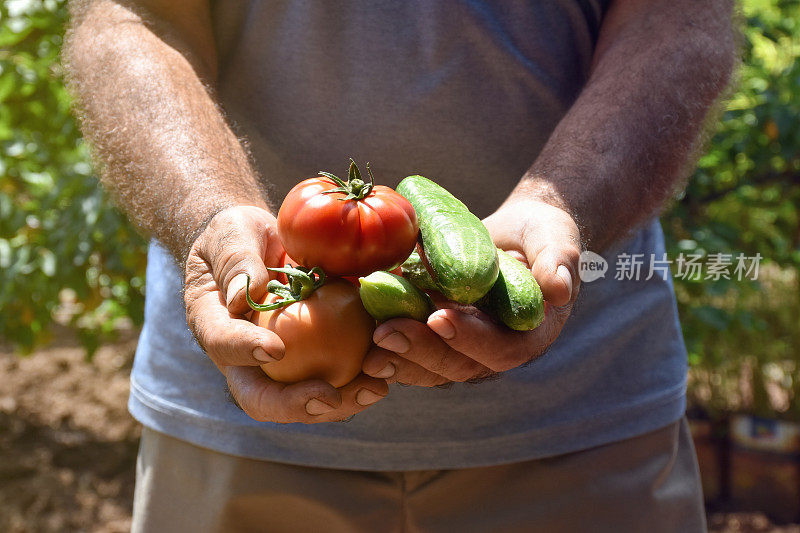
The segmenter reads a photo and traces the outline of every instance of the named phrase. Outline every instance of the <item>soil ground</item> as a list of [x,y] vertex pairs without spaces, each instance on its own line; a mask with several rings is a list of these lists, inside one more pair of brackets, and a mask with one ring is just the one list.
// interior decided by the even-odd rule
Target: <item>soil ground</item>
[[[136,341],[135,333],[126,334],[117,342],[103,346],[89,362],[81,348],[65,330],[53,345],[27,356],[15,356],[8,347],[0,347],[0,531],[12,533],[31,532],[123,532],[129,530],[134,482],[134,469],[140,428],[127,412],[128,379]],[[715,512],[708,517],[711,532],[749,533],[753,532],[800,533],[800,524],[775,526],[763,514],[739,512]]]

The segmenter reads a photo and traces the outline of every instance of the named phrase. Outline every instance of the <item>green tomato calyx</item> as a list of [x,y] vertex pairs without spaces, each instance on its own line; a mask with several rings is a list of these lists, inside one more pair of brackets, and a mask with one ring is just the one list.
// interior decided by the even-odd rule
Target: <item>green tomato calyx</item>
[[249,293],[250,279],[249,275],[245,274],[247,279],[246,290],[246,299],[249,306],[254,310],[262,312],[281,308],[306,299],[325,283],[326,275],[320,267],[314,267],[310,269],[303,267],[293,267],[287,264],[282,268],[266,268],[270,271],[284,273],[288,279],[288,283],[284,284],[272,279],[267,286],[267,292],[276,295],[281,298],[269,304],[258,304],[253,301]]
[[374,178],[368,162],[366,166],[370,181],[366,182],[363,180],[360,172],[354,160],[351,157],[347,182],[329,172],[320,171],[319,174],[328,178],[335,182],[339,187],[322,192],[325,194],[340,192],[346,195],[341,201],[354,200],[358,201],[366,197],[371,193],[374,186]]

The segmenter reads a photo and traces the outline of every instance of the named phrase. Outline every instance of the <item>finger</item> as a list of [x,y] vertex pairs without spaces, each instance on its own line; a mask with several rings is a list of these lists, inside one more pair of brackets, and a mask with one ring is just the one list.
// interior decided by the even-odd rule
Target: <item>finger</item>
[[[579,287],[578,266],[580,251],[580,232],[573,219],[563,210],[541,202],[517,202],[499,210],[485,220],[497,246],[509,252],[521,252],[525,256],[535,278],[539,284],[545,299],[552,305],[561,306],[574,301],[577,296]],[[535,217],[529,216],[532,211],[536,213]]]
[[362,373],[349,383],[339,389],[342,399],[342,403],[339,409],[339,413],[330,413],[325,416],[335,416],[337,420],[342,420],[360,412],[384,398],[388,393],[388,386],[386,380],[371,377]]
[[385,381],[361,374],[345,386],[337,390],[323,380],[310,380],[293,384],[283,384],[270,379],[261,371],[252,367],[231,367],[224,368],[231,394],[238,404],[248,415],[257,420],[284,423],[302,422],[307,423],[333,422],[347,419],[373,405],[388,395],[388,387]]
[[228,386],[233,397],[244,411],[255,420],[285,423],[298,422],[311,423],[329,420],[322,416],[327,415],[341,408],[342,400],[340,392],[329,384],[321,380],[311,380],[293,384],[285,384],[270,380],[259,367],[228,366],[221,368],[228,381]]
[[404,359],[411,361],[431,372],[446,378],[451,381],[463,382],[490,374],[491,370],[476,361],[453,349],[423,323],[409,319],[392,319],[380,325],[373,334],[373,340],[378,346],[395,353]]
[[388,395],[388,386],[385,380],[371,377],[364,374],[360,374],[350,382],[337,390],[341,399],[339,406],[331,410],[326,409],[327,405],[318,402],[316,398],[309,401],[305,410],[314,417],[312,422],[333,422],[346,420],[375,404]]
[[574,246],[559,244],[557,245],[547,245],[536,254],[533,262],[532,273],[540,287],[545,300],[556,306],[562,306],[572,301],[577,294],[580,281],[578,275],[579,249]]
[[463,354],[495,372],[502,372],[521,365],[542,354],[557,337],[569,313],[568,308],[549,306],[542,324],[534,330],[522,332],[512,330],[476,315],[464,313],[454,309],[441,309],[431,314],[428,320],[428,327],[437,334],[439,338],[454,350]]
[[371,349],[365,357],[362,367],[365,374],[378,378],[384,379],[390,383],[397,382],[403,384],[429,387],[441,385],[450,381],[445,378],[430,371],[421,366],[385,349],[376,346]]
[[248,274],[250,277],[250,295],[256,301],[260,301],[266,295],[267,285],[271,277],[265,265],[277,265],[282,253],[275,225],[275,219],[265,210],[254,207],[241,206],[222,211],[215,216],[203,233],[199,253],[210,265],[210,269],[230,311],[236,314],[243,314],[249,311],[245,295]]
[[285,351],[285,345],[279,336],[270,330],[257,326],[249,321],[232,317],[222,302],[220,292],[215,290],[199,291],[195,288],[187,288],[187,322],[198,343],[215,363],[219,367],[230,365],[241,365],[250,366],[273,362],[283,358]]

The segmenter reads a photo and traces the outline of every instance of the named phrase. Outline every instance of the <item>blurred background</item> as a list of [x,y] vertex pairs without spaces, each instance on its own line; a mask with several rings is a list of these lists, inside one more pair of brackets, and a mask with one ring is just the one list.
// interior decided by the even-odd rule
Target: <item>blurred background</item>
[[[138,329],[143,317],[145,242],[113,207],[94,178],[88,152],[72,116],[59,58],[67,12],[65,0],[6,0],[0,4],[0,531],[123,531],[128,530],[138,429],[125,410],[129,374]],[[713,531],[800,531],[800,250],[800,0],[744,0],[741,4],[743,62],[738,79],[710,127],[709,140],[690,184],[662,217],[671,260],[683,255],[734,254],[761,255],[758,279],[675,277],[675,285],[690,364],[689,409]]]

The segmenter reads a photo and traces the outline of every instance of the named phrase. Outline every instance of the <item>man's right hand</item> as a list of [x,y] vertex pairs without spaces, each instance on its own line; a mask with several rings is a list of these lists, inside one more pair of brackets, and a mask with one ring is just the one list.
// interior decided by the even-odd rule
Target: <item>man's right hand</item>
[[311,380],[293,384],[284,384],[269,379],[259,366],[283,358],[285,346],[278,335],[249,321],[250,310],[245,298],[246,273],[251,277],[250,293],[255,301],[265,296],[270,275],[265,266],[279,266],[284,252],[277,235],[276,220],[268,211],[257,207],[240,206],[228,208],[217,213],[192,245],[186,263],[184,294],[188,324],[197,341],[227,379],[231,395],[248,415],[259,421],[317,423],[343,420],[361,411],[388,393],[386,381],[361,374],[339,390],[322,380]]

